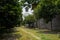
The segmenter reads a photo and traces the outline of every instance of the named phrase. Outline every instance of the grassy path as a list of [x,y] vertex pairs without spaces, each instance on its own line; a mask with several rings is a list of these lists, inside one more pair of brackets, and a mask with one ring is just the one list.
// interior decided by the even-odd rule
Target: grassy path
[[[15,28],[19,31],[17,32],[23,36],[18,40],[60,40],[59,35],[60,34],[51,33],[47,30],[45,30],[39,29],[41,30],[36,29],[32,29],[21,27],[17,27],[19,28]],[[48,33],[47,34],[47,32],[48,32]]]
[[20,40],[41,40],[41,39],[32,33],[31,33],[27,31],[23,28],[19,27],[16,28],[18,32],[17,33],[17,34],[21,34],[22,36],[22,37],[18,39]]
[[60,34],[58,33],[50,32],[49,30],[43,29],[38,29],[40,30],[36,29],[35,29],[23,28],[24,29],[27,31],[32,33],[40,38],[42,39],[40,40],[60,40],[59,36]]
[[32,33],[31,32],[27,32],[27,31],[21,28],[21,29],[23,32],[28,34],[37,39],[37,40],[41,40],[40,37],[38,37]]

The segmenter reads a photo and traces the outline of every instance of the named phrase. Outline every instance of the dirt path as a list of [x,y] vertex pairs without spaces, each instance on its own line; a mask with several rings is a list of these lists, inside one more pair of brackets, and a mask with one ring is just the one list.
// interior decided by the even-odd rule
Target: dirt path
[[41,40],[41,38],[36,36],[32,33],[31,32],[27,32],[27,31],[21,28],[22,31],[30,35],[38,40]]

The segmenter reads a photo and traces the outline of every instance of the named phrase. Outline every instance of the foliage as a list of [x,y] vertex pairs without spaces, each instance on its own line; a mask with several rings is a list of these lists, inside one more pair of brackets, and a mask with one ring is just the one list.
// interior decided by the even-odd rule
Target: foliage
[[[34,9],[38,4],[40,0],[23,0],[23,2],[28,2],[28,4],[32,4],[32,9]],[[27,6],[30,7],[30,5]],[[24,6],[25,6],[25,5],[24,4]]]
[[3,27],[7,27],[8,28],[13,27],[17,25],[20,25],[20,23],[22,20],[22,14],[21,13],[22,9],[21,11],[21,6],[18,1],[20,0],[0,0],[0,26]]
[[26,15],[24,22],[25,20],[25,23],[29,24],[34,22],[35,20],[35,19],[34,15],[28,15],[27,17]]
[[25,2],[29,2],[27,3],[32,4],[38,2],[40,0],[25,0]]
[[34,12],[36,19],[44,18],[46,22],[52,21],[52,20],[56,15],[60,13],[59,10],[60,12],[59,6],[60,2],[59,4],[59,0],[40,0],[39,4],[38,5],[35,9]]

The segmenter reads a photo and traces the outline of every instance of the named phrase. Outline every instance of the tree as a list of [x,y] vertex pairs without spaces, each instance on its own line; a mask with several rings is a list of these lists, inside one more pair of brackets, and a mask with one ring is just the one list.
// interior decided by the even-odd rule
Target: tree
[[16,25],[20,25],[20,24],[22,20],[22,16],[21,11],[22,13],[21,6],[18,1],[20,0],[0,0],[0,27],[11,28],[11,27],[15,27]]
[[[28,4],[32,4],[32,9],[34,9],[38,4],[40,0],[24,0],[21,2],[28,2]],[[29,7],[30,7],[30,5],[26,5]],[[24,6],[25,6],[25,5],[24,4]]]
[[26,23],[24,24],[29,24],[29,27],[31,27],[30,24],[32,24],[32,27],[35,21],[35,19],[34,15],[28,15],[27,17],[26,15],[24,22]]
[[41,0],[25,0],[23,1],[30,3],[28,4],[32,4]]
[[35,12],[34,13],[36,17],[37,15],[37,19],[44,18],[46,21],[47,22],[51,21],[55,16],[57,13],[57,8],[55,2],[56,1],[50,0],[41,0],[37,7],[35,8]]
[[47,24],[50,20],[51,22],[51,30],[52,28],[52,20],[54,17],[60,13],[60,8],[59,4],[60,6],[60,1],[58,0],[40,0],[39,4],[37,6],[34,11],[34,14],[37,20],[38,19],[43,18]]

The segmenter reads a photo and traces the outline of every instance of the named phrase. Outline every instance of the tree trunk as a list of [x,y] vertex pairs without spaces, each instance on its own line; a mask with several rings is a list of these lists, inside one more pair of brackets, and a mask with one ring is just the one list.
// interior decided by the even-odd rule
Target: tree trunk
[[52,19],[51,21],[51,31],[52,29]]

